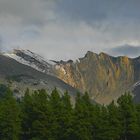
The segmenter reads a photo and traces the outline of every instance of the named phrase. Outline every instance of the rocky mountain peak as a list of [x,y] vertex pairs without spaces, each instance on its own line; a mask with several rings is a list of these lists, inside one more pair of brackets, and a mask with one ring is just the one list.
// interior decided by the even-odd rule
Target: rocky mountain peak
[[89,57],[88,58],[90,57],[97,56],[97,54],[90,51],[87,51],[86,55],[85,53],[85,58]]
[[[81,60],[76,63],[73,63],[69,65],[63,64],[65,65],[61,65],[61,67],[57,67],[56,74],[56,76],[65,82],[71,85],[72,86],[77,88],[83,92],[87,91],[90,95],[90,97],[100,103],[108,103],[113,100],[111,99],[116,99],[122,94],[126,91],[130,90],[131,86],[138,80],[140,80],[140,71],[135,69],[140,69],[140,64],[139,62],[135,63],[134,62],[133,60],[125,56],[121,57],[114,57],[102,52],[102,53],[98,54],[88,51],[84,57],[78,59]],[[136,65],[139,65],[139,67],[136,68]]]

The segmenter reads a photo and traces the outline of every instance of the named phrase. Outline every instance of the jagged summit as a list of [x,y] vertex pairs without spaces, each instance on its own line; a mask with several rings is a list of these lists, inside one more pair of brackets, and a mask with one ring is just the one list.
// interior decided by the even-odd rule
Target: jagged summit
[[119,58],[123,58],[136,59],[140,59],[140,56],[135,58],[130,58],[127,56],[113,56],[109,54],[104,52],[96,53],[95,53],[91,51],[87,51],[87,52],[84,57],[86,58],[87,57],[94,57],[92,56],[101,57],[108,57],[116,59],[114,58],[118,59]]
[[92,55],[97,55],[97,54],[91,51],[87,51],[87,54],[86,52],[85,57],[94,56]]

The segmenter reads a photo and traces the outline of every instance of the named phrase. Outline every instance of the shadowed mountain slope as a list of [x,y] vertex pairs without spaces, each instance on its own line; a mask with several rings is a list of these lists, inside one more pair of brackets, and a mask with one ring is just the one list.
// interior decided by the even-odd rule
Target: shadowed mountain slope
[[[28,66],[24,65],[9,57],[3,56],[5,55],[0,55],[0,82],[3,83],[10,84],[8,85],[12,87],[17,94],[18,96],[18,92],[21,92],[25,90],[28,87],[32,89],[39,89],[43,88],[48,90],[49,91],[53,90],[55,87],[58,88],[59,91],[63,92],[67,90],[71,96],[75,96],[75,95],[78,90],[77,90],[69,85],[66,84],[66,83],[59,79],[55,77],[38,71]],[[21,94],[23,93],[19,93]]]

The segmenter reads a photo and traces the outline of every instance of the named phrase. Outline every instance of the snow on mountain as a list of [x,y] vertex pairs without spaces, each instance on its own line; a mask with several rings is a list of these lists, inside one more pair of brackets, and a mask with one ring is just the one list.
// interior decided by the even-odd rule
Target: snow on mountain
[[51,74],[52,74],[51,71],[52,68],[55,63],[54,62],[49,60],[45,60],[44,58],[39,55],[32,52],[28,50],[15,50],[17,49],[13,50],[12,52],[8,52],[4,53],[4,55],[14,59],[20,63],[25,64],[23,65],[27,65],[35,69],[44,73]]
[[133,86],[133,88],[134,88],[140,85],[140,81],[136,82]]

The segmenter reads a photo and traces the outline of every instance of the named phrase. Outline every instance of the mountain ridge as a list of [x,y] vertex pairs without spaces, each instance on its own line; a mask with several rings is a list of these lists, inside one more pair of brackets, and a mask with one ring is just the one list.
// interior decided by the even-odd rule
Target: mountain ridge
[[[77,89],[82,92],[89,92],[90,97],[97,102],[106,104],[112,101],[113,100],[115,100],[125,92],[128,91],[133,91],[133,87],[140,79],[140,57],[132,58],[130,58],[126,56],[121,56],[115,57],[102,52],[98,54],[95,53],[90,51],[87,52],[84,57],[80,58],[75,61],[71,60],[65,61],[62,60],[58,61],[52,60],[51,63],[42,63],[42,61],[34,60],[39,58],[32,57],[34,58],[31,58],[26,56],[27,54],[24,55],[24,51],[18,50],[16,54],[17,55],[19,56],[20,52],[22,52],[22,56],[21,54],[20,57],[29,59],[29,61],[33,59],[33,64],[35,64],[38,66],[47,69],[42,69],[41,72],[51,75],[55,76],[69,85]],[[49,61],[42,58],[44,62],[45,61],[47,62]]]

